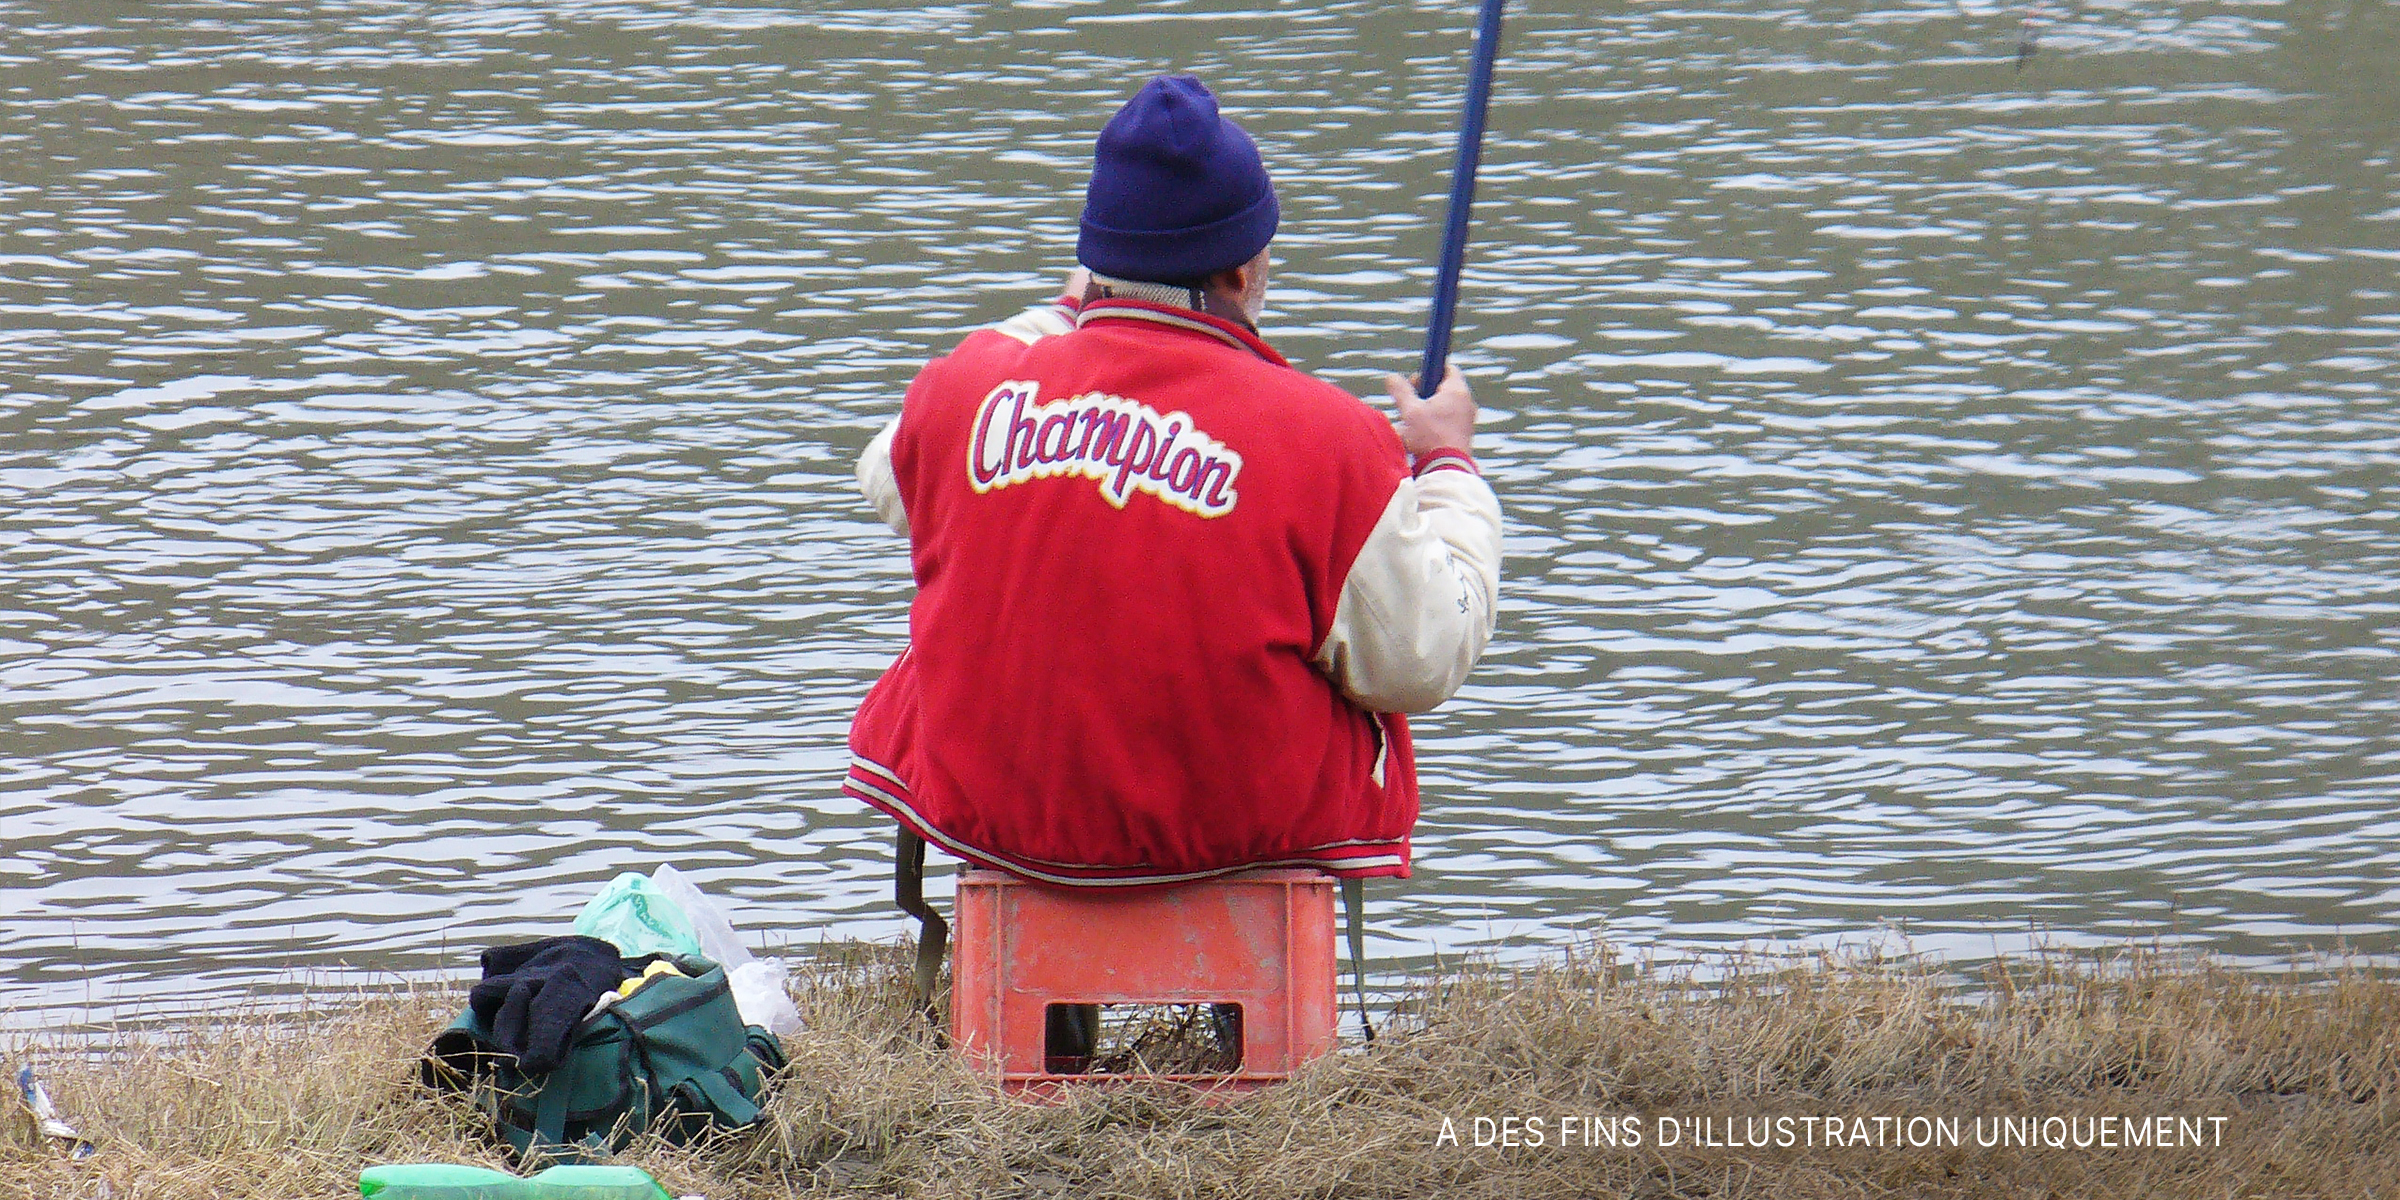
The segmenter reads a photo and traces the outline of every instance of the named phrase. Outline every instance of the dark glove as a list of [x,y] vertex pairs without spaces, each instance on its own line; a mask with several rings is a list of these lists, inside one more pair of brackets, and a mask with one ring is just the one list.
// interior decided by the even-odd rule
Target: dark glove
[[568,936],[487,949],[482,956],[484,978],[469,990],[469,1006],[491,1029],[494,1042],[519,1059],[519,1068],[529,1075],[547,1074],[559,1065],[578,1025],[600,996],[617,988],[629,975],[616,945],[594,937]]

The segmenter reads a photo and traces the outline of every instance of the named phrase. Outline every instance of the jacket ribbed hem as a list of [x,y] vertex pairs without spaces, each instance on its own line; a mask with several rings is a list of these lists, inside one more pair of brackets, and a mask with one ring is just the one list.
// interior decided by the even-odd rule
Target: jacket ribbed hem
[[1163,872],[1146,866],[1120,867],[1055,863],[1009,855],[967,843],[933,826],[917,811],[909,788],[894,770],[854,754],[842,788],[843,793],[888,814],[922,839],[978,866],[1000,870],[1038,883],[1092,888],[1161,886],[1197,881],[1264,867],[1314,868],[1339,877],[1404,877],[1409,874],[1409,840],[1405,837],[1391,841],[1359,840],[1321,846],[1255,860],[1191,871]]

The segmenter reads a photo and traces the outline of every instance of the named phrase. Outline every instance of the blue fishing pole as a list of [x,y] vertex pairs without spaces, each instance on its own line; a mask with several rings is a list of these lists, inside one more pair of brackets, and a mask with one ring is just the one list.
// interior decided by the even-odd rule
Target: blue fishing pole
[[1479,19],[1440,260],[1437,271],[1423,360],[1418,378],[1419,394],[1430,394],[1441,382],[1451,339],[1491,86],[1495,71],[1504,0],[1483,0]]

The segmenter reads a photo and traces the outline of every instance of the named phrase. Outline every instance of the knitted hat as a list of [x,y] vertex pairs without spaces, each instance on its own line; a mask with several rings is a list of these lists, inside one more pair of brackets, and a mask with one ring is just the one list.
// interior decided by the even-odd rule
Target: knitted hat
[[1280,216],[1277,197],[1253,140],[1232,121],[1219,115],[1215,96],[1197,78],[1188,75],[1155,77],[1115,114],[1099,135],[1077,249],[1078,261],[1098,273],[1135,281],[1190,282],[1251,260],[1274,236]]

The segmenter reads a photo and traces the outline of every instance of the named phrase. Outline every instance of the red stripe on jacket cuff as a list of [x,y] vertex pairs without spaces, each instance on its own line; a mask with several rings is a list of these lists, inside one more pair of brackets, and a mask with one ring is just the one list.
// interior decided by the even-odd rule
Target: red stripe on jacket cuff
[[1414,476],[1421,477],[1433,471],[1442,469],[1461,470],[1480,475],[1480,469],[1471,455],[1460,449],[1444,447],[1418,456],[1413,472]]

